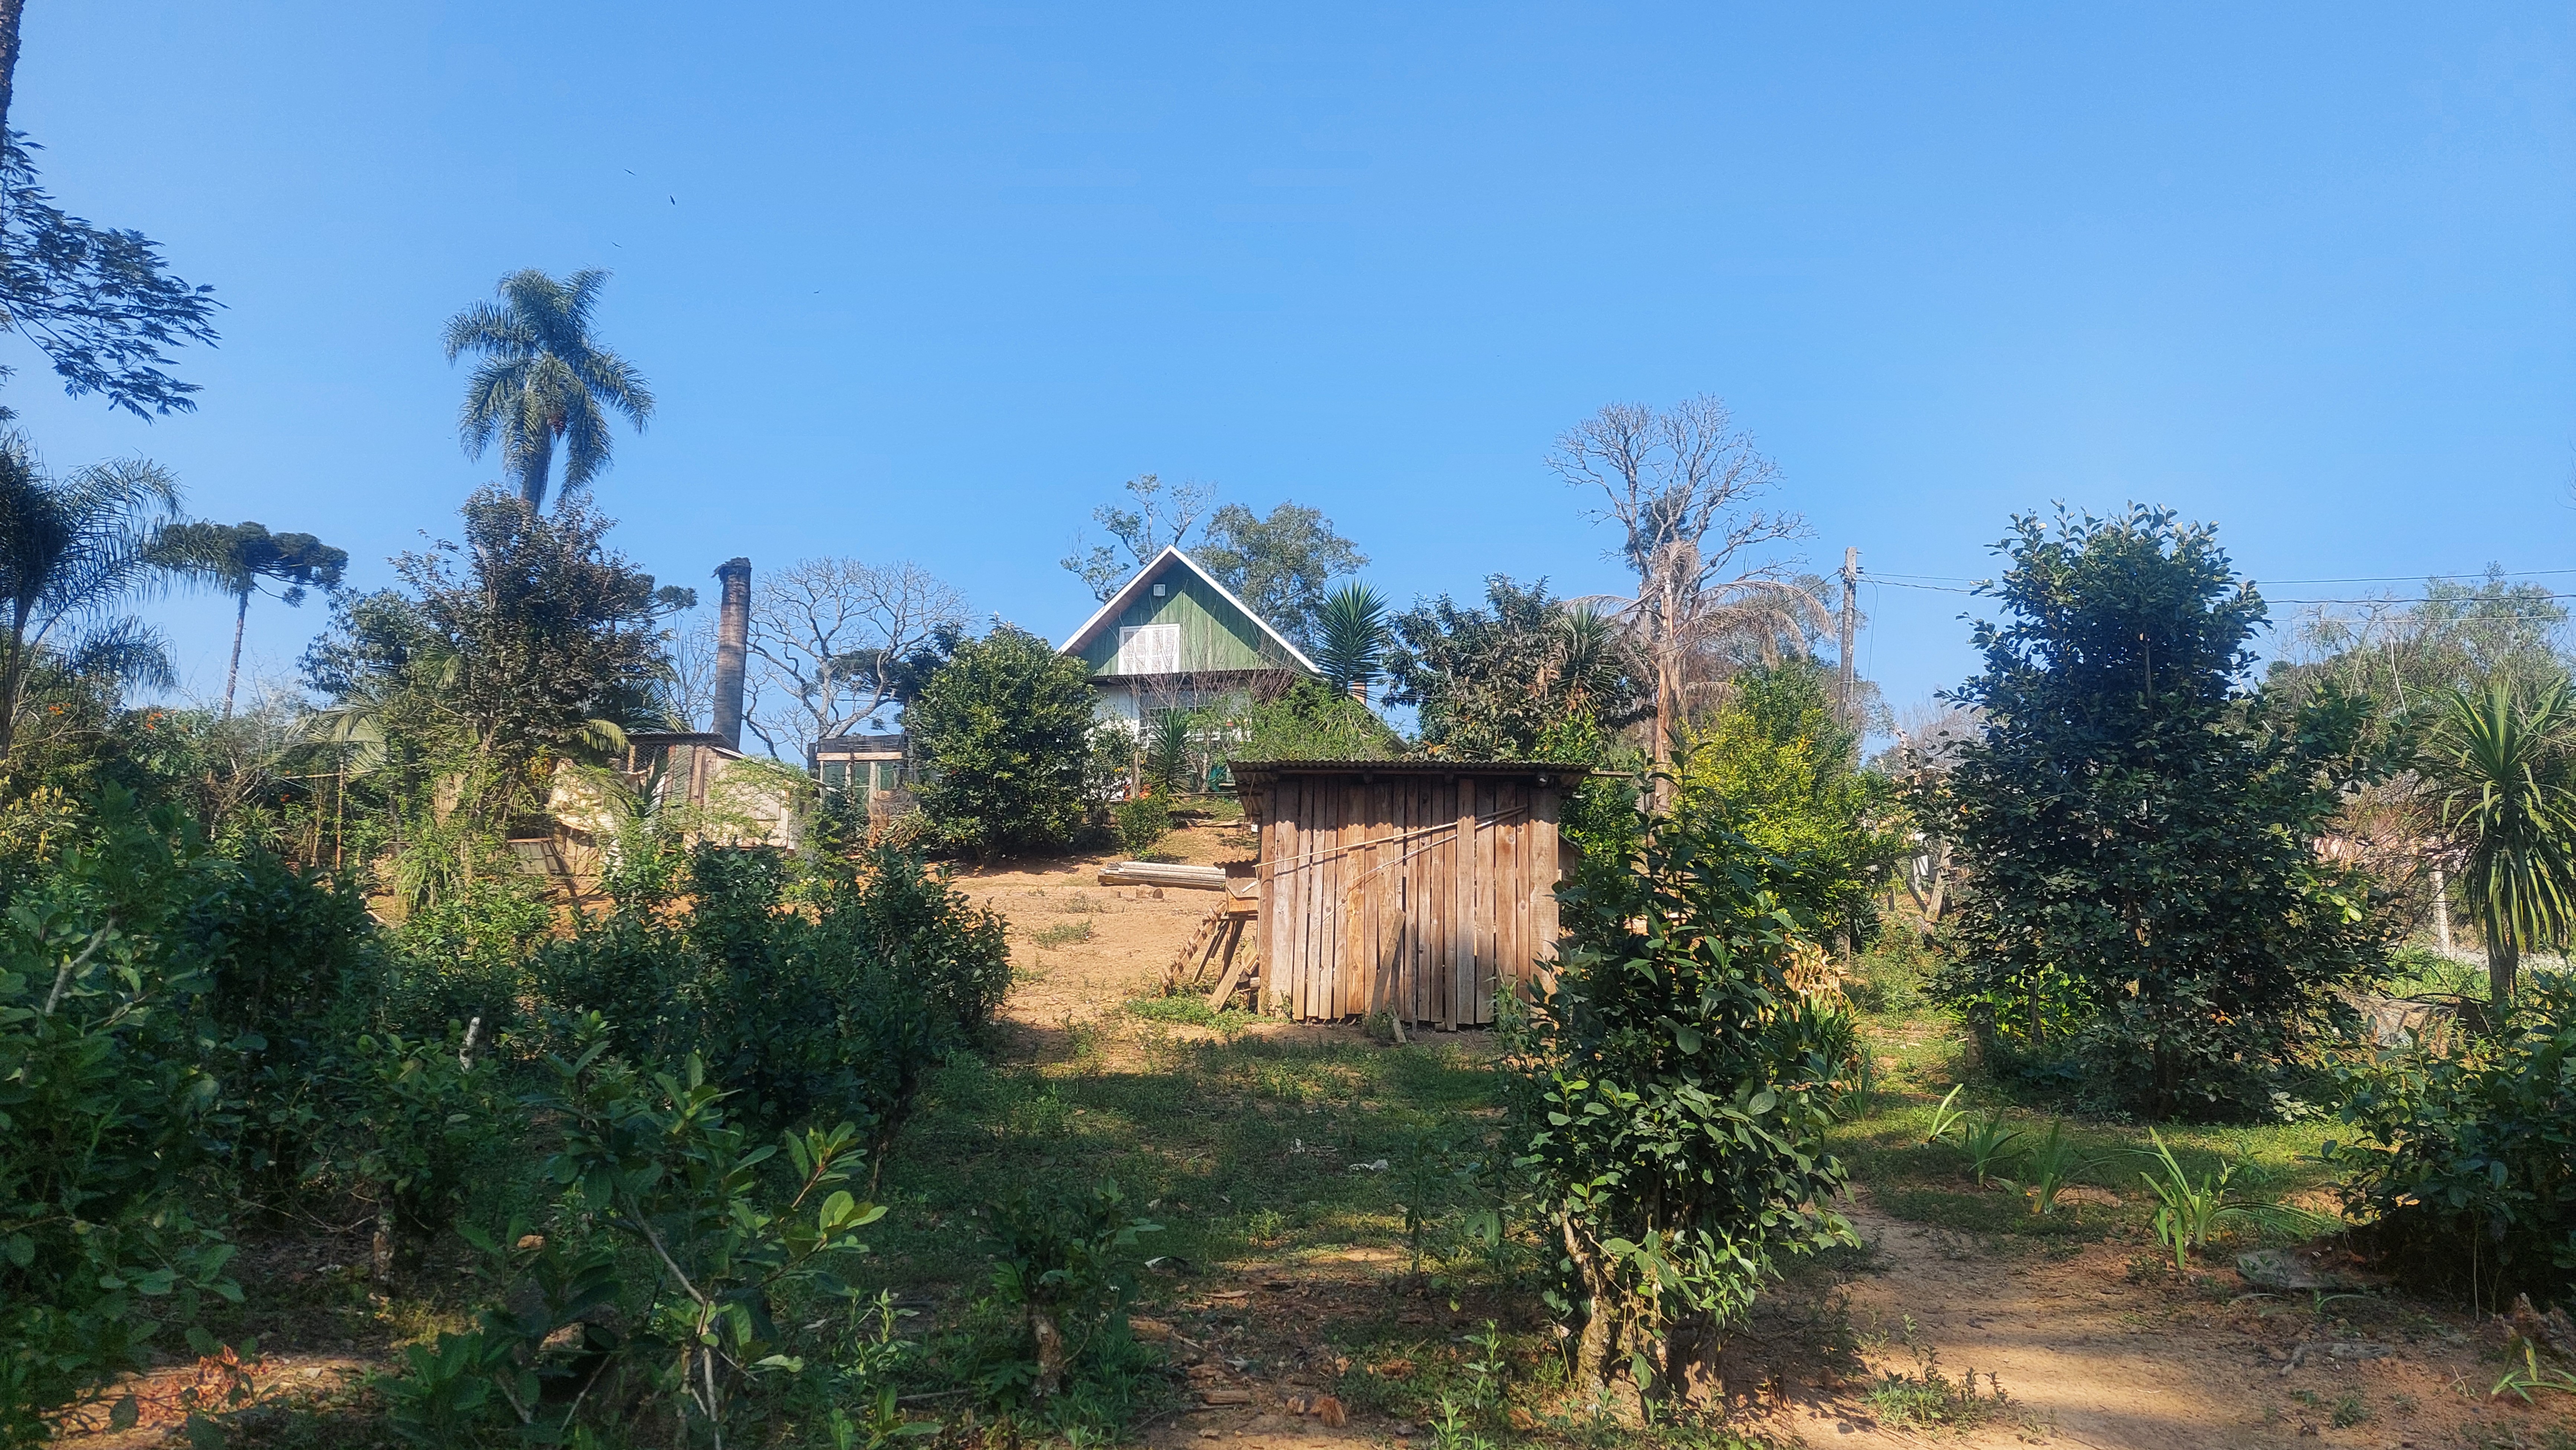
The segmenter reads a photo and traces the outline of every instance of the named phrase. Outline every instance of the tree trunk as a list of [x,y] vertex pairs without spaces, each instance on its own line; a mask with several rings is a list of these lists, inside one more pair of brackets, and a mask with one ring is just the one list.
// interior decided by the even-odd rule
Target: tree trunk
[[5,664],[0,664],[0,769],[4,769],[14,749],[15,728],[26,676],[27,643],[25,614],[22,610],[16,617],[11,635],[5,644],[6,654]]
[[1062,1333],[1052,1317],[1045,1312],[1031,1308],[1030,1322],[1035,1342],[1037,1373],[1031,1397],[1041,1399],[1051,1397],[1060,1391],[1065,1367],[1065,1357]]
[[240,595],[237,609],[236,630],[232,647],[222,714],[222,718],[228,720],[233,712],[239,663],[246,623],[246,613],[251,591],[245,589]]
[[2446,958],[2453,952],[2453,940],[2447,900],[2447,879],[2444,867],[2437,862],[2432,868],[2433,913],[2438,948]]
[[1566,1247],[1586,1296],[1584,1324],[1576,1345],[1575,1383],[1587,1389],[1605,1382],[1612,1343],[1614,1297],[1594,1255],[1583,1246],[1570,1218],[1561,1220],[1561,1229]]
[[0,0],[0,134],[5,134],[14,91],[14,71],[20,54],[22,0]]
[[2487,935],[2490,983],[2489,1032],[2500,1032],[2515,992],[2519,953],[2518,945],[2510,931],[2490,926]]
[[542,508],[548,489],[554,445],[552,435],[541,430],[539,436],[531,441],[521,462],[519,482],[523,498],[533,511]]

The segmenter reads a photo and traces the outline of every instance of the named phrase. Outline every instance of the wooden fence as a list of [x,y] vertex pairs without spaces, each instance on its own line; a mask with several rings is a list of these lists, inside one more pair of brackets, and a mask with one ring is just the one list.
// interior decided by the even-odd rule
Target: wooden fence
[[1497,989],[1526,982],[1553,959],[1557,935],[1558,812],[1568,768],[1524,764],[1278,762],[1235,765],[1237,786],[1260,829],[1257,875],[1262,997],[1301,1019],[1341,1019],[1387,1011],[1402,1021],[1451,1028],[1492,1023]]

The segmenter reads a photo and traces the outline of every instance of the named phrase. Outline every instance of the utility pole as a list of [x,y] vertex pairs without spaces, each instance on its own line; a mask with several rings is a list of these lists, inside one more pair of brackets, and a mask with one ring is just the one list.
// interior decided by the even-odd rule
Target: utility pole
[[1843,591],[1839,646],[1840,653],[1839,684],[1840,705],[1848,723],[1851,719],[1855,678],[1853,657],[1856,592],[1858,576],[1858,549],[1848,547],[1841,572]]

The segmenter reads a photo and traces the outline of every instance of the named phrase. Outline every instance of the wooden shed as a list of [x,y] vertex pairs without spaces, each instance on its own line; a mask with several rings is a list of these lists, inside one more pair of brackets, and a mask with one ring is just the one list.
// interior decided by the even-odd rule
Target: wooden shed
[[1260,839],[1255,869],[1262,1004],[1306,1020],[1363,1017],[1383,1009],[1403,1022],[1448,1028],[1492,1023],[1498,989],[1520,987],[1553,960],[1558,929],[1559,811],[1564,790],[1582,768],[1515,762],[1237,761],[1235,783]]

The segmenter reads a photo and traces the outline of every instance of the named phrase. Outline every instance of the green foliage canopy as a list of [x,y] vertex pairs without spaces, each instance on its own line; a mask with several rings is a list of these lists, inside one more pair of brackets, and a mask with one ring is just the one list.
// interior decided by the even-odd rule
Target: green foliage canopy
[[465,504],[463,538],[394,560],[403,587],[338,600],[332,627],[304,656],[305,682],[337,704],[343,733],[377,743],[397,767],[440,780],[461,774],[477,783],[464,797],[487,821],[537,796],[546,786],[540,764],[615,744],[617,730],[668,718],[659,698],[667,681],[664,618],[695,603],[694,591],[657,584],[603,541],[610,523],[580,498],[566,501],[550,516],[511,494],[487,487]]
[[1317,509],[1282,501],[1264,518],[1241,504],[1222,505],[1209,518],[1194,557],[1260,617],[1291,638],[1310,646],[1324,643],[1326,590],[1332,580],[1366,567],[1368,559],[1351,540],[1336,533],[1331,521]]
[[2019,517],[2000,550],[2012,565],[1991,590],[2005,616],[1974,631],[1986,665],[1955,697],[1984,711],[1982,732],[1961,748],[1956,767],[1914,802],[1971,870],[1941,988],[1988,1038],[2039,1051],[2052,1009],[2069,1014],[2090,1081],[2146,1114],[2242,1114],[2264,1107],[2299,1024],[2320,1009],[2325,988],[2365,973],[2383,958],[2389,929],[2366,879],[2320,861],[2311,845],[2337,809],[2342,788],[2386,769],[2356,747],[2366,708],[2339,691],[2322,692],[2296,712],[2239,688],[2265,608],[2252,586],[2236,580],[2211,528],[2181,525],[2165,510],[2137,507],[2109,519]]
[[39,184],[32,154],[38,147],[13,128],[0,150],[0,328],[16,332],[44,352],[72,397],[99,393],[112,407],[145,419],[194,409],[197,387],[166,372],[168,346],[216,341],[212,288],[190,285],[166,271],[157,245],[136,230],[100,227],[62,210]]
[[535,268],[506,274],[496,286],[496,301],[474,304],[450,319],[443,333],[449,363],[468,353],[478,356],[459,415],[459,434],[469,455],[477,457],[496,439],[501,443],[503,465],[517,480],[521,495],[532,509],[544,504],[558,445],[565,454],[559,492],[568,498],[610,465],[614,443],[607,414],[623,414],[640,432],[654,409],[654,399],[640,371],[592,337],[592,315],[609,273],[588,268],[558,280]]
[[926,681],[905,715],[905,729],[927,773],[918,799],[940,841],[982,859],[1064,848],[1086,824],[1089,804],[1086,782],[1097,702],[1083,664],[1022,629],[1000,624],[983,637],[960,643],[951,657]]
[[1681,766],[1677,809],[1684,814],[1705,814],[1774,858],[1768,883],[1808,933],[1847,929],[1865,939],[1870,902],[1898,852],[1894,835],[1874,818],[1886,812],[1887,780],[1858,770],[1859,733],[1840,721],[1829,697],[1825,668],[1810,657],[1795,657],[1776,666],[1753,666],[1737,676],[1725,705],[1692,731]]
[[1498,574],[1488,579],[1484,608],[1461,606],[1445,594],[1400,613],[1392,623],[1399,644],[1389,656],[1390,702],[1418,708],[1422,743],[1429,753],[1462,759],[1533,759],[1560,723],[1579,716],[1612,730],[1642,717],[1645,693],[1633,660],[1608,620],[1585,609],[1569,608],[1549,594],[1544,579],[1526,587]]

